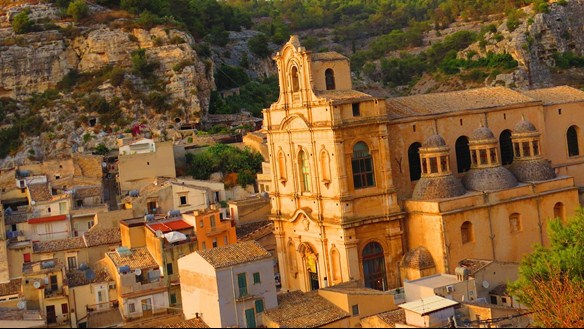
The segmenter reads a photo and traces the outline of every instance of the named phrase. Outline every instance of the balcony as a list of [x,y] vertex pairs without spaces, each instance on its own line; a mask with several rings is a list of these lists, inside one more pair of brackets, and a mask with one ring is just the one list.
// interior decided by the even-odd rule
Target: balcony
[[87,313],[100,312],[108,311],[117,309],[119,308],[119,304],[118,300],[114,300],[112,301],[106,302],[86,305],[86,309]]
[[[162,278],[158,281],[147,283],[143,283],[137,282],[131,285],[125,284],[120,285],[120,294],[123,297],[128,294],[147,291],[154,290],[166,287],[164,280]],[[135,274],[131,274],[132,276]]]
[[223,226],[216,227],[212,227],[208,228],[206,232],[206,236],[209,237],[215,236],[225,232],[229,230],[230,226],[222,225]]
[[45,299],[51,299],[58,298],[66,296],[65,295],[62,288],[61,289],[57,289],[53,290],[45,289],[44,294]]

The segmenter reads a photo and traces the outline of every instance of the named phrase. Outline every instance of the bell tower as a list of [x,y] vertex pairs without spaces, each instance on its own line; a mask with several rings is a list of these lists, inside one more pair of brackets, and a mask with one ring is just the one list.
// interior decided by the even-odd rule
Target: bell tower
[[388,117],[384,101],[352,89],[349,59],[338,52],[312,53],[301,46],[297,36],[293,36],[274,57],[277,64],[280,88],[279,99],[263,112],[264,117],[263,126],[267,136],[273,188],[270,192],[272,211],[270,218],[273,222],[283,289],[306,291],[351,280],[362,280],[367,286],[383,290],[399,286],[398,261],[403,254],[403,213],[397,202],[397,195],[392,182],[390,150],[387,135]]

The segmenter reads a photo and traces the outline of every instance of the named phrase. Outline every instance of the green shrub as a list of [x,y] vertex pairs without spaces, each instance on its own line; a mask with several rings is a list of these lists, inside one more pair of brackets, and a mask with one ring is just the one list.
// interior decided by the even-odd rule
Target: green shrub
[[271,53],[268,47],[268,38],[265,34],[261,33],[256,35],[249,39],[247,43],[249,48],[252,53],[261,58],[268,57]]
[[16,34],[21,34],[31,32],[34,24],[33,23],[30,19],[28,14],[31,11],[27,10],[23,10],[17,14],[13,17],[12,26],[13,29]]
[[75,0],[71,2],[70,2],[67,8],[67,15],[71,16],[77,21],[87,17],[89,13],[89,8],[85,0]]

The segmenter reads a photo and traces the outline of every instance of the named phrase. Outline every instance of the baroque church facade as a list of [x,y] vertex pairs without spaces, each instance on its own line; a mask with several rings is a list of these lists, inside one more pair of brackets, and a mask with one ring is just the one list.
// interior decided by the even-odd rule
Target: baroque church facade
[[579,186],[584,186],[584,145],[578,123],[584,119],[584,92],[568,87],[559,87],[521,92],[502,87],[489,87],[456,92],[381,99],[352,89],[349,59],[336,52],[312,53],[303,48],[295,35],[274,57],[278,67],[280,98],[264,111],[263,131],[267,136],[271,179],[270,194],[282,289],[307,291],[352,280],[360,280],[368,287],[384,291],[401,286],[403,281],[435,273],[452,273],[460,260],[470,258],[517,262],[537,244],[547,244],[546,223],[550,218],[570,216],[579,204]]

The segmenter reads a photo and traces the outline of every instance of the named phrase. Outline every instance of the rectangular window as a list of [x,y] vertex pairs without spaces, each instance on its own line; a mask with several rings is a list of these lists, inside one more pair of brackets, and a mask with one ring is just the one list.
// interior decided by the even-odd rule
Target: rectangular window
[[204,227],[204,221],[201,219],[199,222],[199,224],[200,228]]
[[360,103],[353,103],[352,106],[352,113],[354,117],[356,117],[360,116]]
[[228,245],[228,237],[226,234],[224,237],[224,245]]
[[352,315],[354,316],[359,315],[359,307],[357,303],[356,305],[352,305]]
[[495,296],[490,296],[491,305],[492,304],[497,305],[497,297]]
[[253,272],[253,280],[254,284],[256,284],[260,283],[260,274],[259,272],[255,272],[254,274]]
[[31,262],[31,254],[29,253],[25,253],[23,254],[24,262],[26,263]]
[[58,289],[58,283],[57,276],[55,275],[51,275],[50,278],[50,290],[53,291],[57,291]]
[[255,303],[256,313],[262,313],[264,310],[264,304],[263,300],[259,299],[261,300],[256,300]]
[[506,304],[507,302],[507,301],[506,297],[501,297],[501,300],[502,304]]
[[59,205],[60,214],[67,214],[67,206],[66,202],[60,202]]
[[205,250],[206,250],[206,243],[204,240],[202,243],[202,249]]
[[239,295],[240,297],[247,296],[247,290],[246,273],[240,273],[237,275],[238,281]]
[[214,238],[212,244],[213,248],[216,248],[218,245],[217,238]]
[[94,223],[93,219],[92,221],[91,219],[88,223],[87,221],[87,225],[88,229],[91,229],[93,227]]
[[171,294],[170,296],[170,300],[171,304],[175,304],[177,303],[177,299],[176,294]]
[[181,197],[180,195],[180,205],[186,205],[187,203],[187,197],[186,195],[182,195]]
[[64,315],[69,313],[68,310],[68,304],[66,303],[62,303],[61,306],[62,310],[62,314],[64,314]]
[[167,273],[168,275],[172,275],[173,273],[173,268],[172,263],[167,263],[166,265]]
[[67,257],[67,262],[69,271],[77,268],[77,258],[74,256],[69,256],[71,257]]
[[215,228],[216,224],[215,220],[215,216],[213,215],[211,215],[210,218],[210,226],[213,228]]
[[128,313],[134,313],[136,312],[135,305],[134,303],[129,303],[128,306]]

